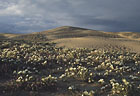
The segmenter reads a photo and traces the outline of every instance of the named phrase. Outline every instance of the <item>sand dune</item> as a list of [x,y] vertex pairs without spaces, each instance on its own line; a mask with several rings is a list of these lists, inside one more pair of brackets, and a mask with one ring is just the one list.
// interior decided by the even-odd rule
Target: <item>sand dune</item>
[[73,27],[63,26],[65,27],[61,27],[54,29],[50,30],[41,32],[41,33],[46,34],[46,35],[50,41],[55,42],[57,46],[72,48],[86,48],[107,49],[105,50],[115,49],[120,50],[125,49],[130,50],[136,52],[140,52],[140,35],[139,33],[131,32],[106,32],[94,30],[85,29]]
[[0,38],[6,38],[17,39],[24,40],[41,41],[51,41],[56,43],[56,47],[57,46],[72,48],[85,48],[108,49],[106,50],[115,49],[119,50],[121,49],[125,49],[130,50],[136,52],[140,52],[140,33],[132,32],[106,32],[94,30],[81,28],[68,26],[62,26],[64,27],[60,27],[53,29],[41,32],[36,32],[28,34],[19,34],[21,35],[13,34],[0,34],[1,37]]
[[71,48],[88,48],[103,49],[107,49],[105,50],[111,49],[115,49],[120,50],[121,48],[121,50],[125,49],[130,50],[136,52],[140,52],[140,42],[127,39],[122,38],[124,39],[111,38],[107,39],[109,38],[98,37],[94,37],[88,36],[90,37],[86,37],[72,38],[67,38],[54,40],[52,41],[57,43],[56,45],[60,47],[61,46]]

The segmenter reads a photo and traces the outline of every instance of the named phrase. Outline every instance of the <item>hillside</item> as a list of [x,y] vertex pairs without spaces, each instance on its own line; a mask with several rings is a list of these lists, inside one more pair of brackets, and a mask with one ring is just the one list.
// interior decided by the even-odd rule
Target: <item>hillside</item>
[[0,33],[0,40],[3,39],[11,39],[17,36],[19,36],[19,34],[12,34],[4,33]]
[[93,30],[74,27],[65,26],[41,32],[36,32],[28,34],[0,34],[0,96],[139,96],[140,92],[140,46],[139,33],[129,32],[106,32]]
[[52,40],[53,39],[71,38],[84,37],[91,36],[106,37],[107,38],[120,38],[122,37],[116,34],[110,34],[95,30],[86,29],[82,28],[74,27],[67,26],[63,26],[63,27],[56,28],[51,30],[41,32],[39,33],[44,34],[48,36],[48,39]]
[[116,49],[120,50],[121,49],[127,49],[136,52],[140,52],[140,33],[130,32],[106,32],[94,30],[87,29],[74,27],[68,26],[65,26],[61,27],[45,31],[39,33],[41,34],[45,34],[48,39],[49,40],[56,43],[56,46],[60,47],[75,48],[88,48],[103,49],[108,50],[113,48]]
[[120,50],[118,49],[123,49],[127,48],[129,50],[136,52],[140,52],[140,33],[132,32],[106,32],[94,30],[81,28],[77,27],[65,26],[61,26],[63,27],[60,27],[41,32],[36,32],[28,34],[8,34],[0,34],[1,38],[5,38],[17,40],[21,40],[36,41],[48,41],[55,42],[58,47],[76,48],[90,48],[107,49],[114,48]]

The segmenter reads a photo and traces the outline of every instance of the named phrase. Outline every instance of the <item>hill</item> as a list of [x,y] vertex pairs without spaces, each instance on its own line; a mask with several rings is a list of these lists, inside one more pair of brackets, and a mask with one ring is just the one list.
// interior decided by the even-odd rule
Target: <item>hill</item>
[[69,26],[61,26],[63,27],[54,28],[56,29],[51,29],[46,31],[30,33],[31,34],[2,34],[0,35],[3,39],[5,38],[17,40],[21,40],[36,41],[48,41],[55,42],[58,47],[76,48],[90,48],[107,49],[107,50],[111,48],[118,49],[118,50],[122,49],[126,49],[137,52],[140,52],[140,33],[132,32],[106,32],[94,30],[82,28]]
[[[140,52],[140,48],[139,33],[127,32],[115,32],[117,33],[110,32],[106,32],[94,30],[80,28],[67,26],[57,28],[41,32],[37,32],[28,34],[0,34],[1,39],[0,40],[0,96],[139,96],[140,92]],[[57,43],[55,44],[51,42]]]
[[54,29],[41,32],[39,33],[44,34],[48,36],[48,39],[52,40],[53,39],[71,38],[84,37],[91,36],[106,37],[109,38],[120,38],[122,37],[116,34],[111,34],[105,33],[101,31],[94,30],[81,28],[77,27],[65,26],[57,28]]

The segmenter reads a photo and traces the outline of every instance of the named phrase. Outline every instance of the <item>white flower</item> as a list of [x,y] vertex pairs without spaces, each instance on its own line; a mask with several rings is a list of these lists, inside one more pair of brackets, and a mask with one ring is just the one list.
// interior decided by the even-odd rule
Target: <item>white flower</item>
[[73,85],[72,85],[67,88],[70,90],[71,90],[75,89]]
[[74,76],[75,74],[76,73],[72,72],[71,75]]
[[114,68],[113,65],[110,65],[110,67],[113,71]]
[[90,73],[90,76],[94,75],[92,74],[94,73]]
[[21,82],[21,80],[19,79],[17,79],[16,82]]
[[63,74],[58,78],[63,79],[61,78],[65,77],[65,74]]
[[85,95],[88,96],[89,95],[88,91],[84,91],[83,94],[83,96]]
[[129,84],[130,83],[125,80],[127,79],[122,79],[123,83],[126,85],[127,85]]
[[73,69],[74,68],[70,67],[69,70],[72,71]]
[[101,79],[97,82],[102,83],[106,82],[103,80],[105,79]]
[[69,90],[73,90],[72,89],[71,85],[70,87],[68,87]]
[[29,79],[30,80],[34,77],[32,76],[30,76]]
[[23,71],[19,71],[18,74],[21,74],[22,72]]

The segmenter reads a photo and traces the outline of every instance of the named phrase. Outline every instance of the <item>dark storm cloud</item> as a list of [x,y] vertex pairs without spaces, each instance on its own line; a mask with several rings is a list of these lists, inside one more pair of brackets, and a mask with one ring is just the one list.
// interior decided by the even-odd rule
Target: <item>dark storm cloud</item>
[[14,32],[23,32],[21,33],[28,32],[34,32],[46,30],[48,29],[66,25],[69,26],[75,26],[93,29],[95,30],[112,31],[135,31],[140,32],[140,27],[139,29],[140,21],[140,6],[139,8],[140,1],[138,0],[10,0],[12,1],[6,0],[1,0],[0,3],[0,27],[1,31],[0,32],[9,32],[9,30],[13,31]]
[[0,23],[0,33],[12,33],[16,31],[14,30],[15,28],[16,27],[10,24],[8,24]]

